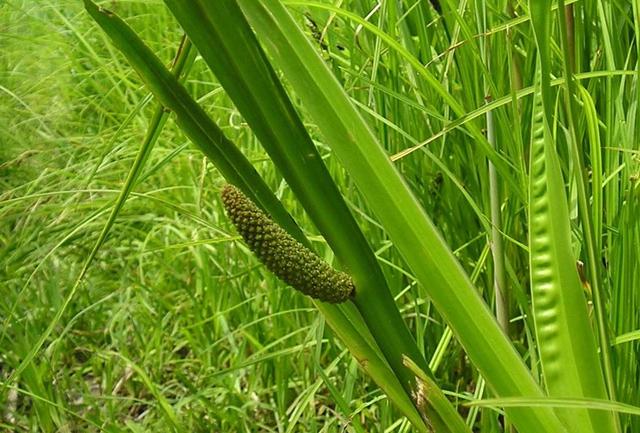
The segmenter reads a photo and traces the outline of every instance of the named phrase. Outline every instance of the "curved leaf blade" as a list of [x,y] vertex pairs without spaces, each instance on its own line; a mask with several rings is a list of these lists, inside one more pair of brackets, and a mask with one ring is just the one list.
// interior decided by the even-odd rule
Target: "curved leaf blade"
[[[228,181],[233,182],[270,213],[276,221],[301,242],[308,246],[310,244],[300,229],[241,152],[230,142],[196,102],[190,97],[182,85],[168,72],[160,61],[129,27],[114,14],[97,6],[89,0],[85,0],[85,7],[94,19],[109,36],[114,44],[126,57],[161,103],[175,112],[179,125],[194,143],[216,166]],[[402,385],[376,348],[369,343],[365,327],[354,309],[347,306],[337,306],[313,301],[333,329],[359,361],[361,366],[385,392],[407,418],[423,433],[427,431],[422,419],[412,402],[405,392]]]
[[[531,150],[529,227],[530,233],[530,267],[534,318],[538,345],[546,387],[552,397],[570,397],[607,398],[603,376],[596,350],[596,342],[589,320],[586,302],[571,247],[568,206],[559,161],[548,130],[543,121],[543,109],[538,95],[534,104],[534,120]],[[610,413],[589,411],[588,415],[583,411],[561,410],[567,425],[579,432],[614,432],[615,427]]]
[[[390,366],[405,388],[408,395],[414,394],[418,383],[414,375],[402,362],[402,355],[410,356],[424,371],[428,371],[428,366],[400,314],[388,288],[383,274],[372,251],[325,166],[307,131],[235,0],[227,0],[214,3],[201,0],[164,0],[167,4],[257,136],[309,215],[356,283],[354,302]],[[431,421],[439,431],[465,432],[469,430],[452,405],[440,405]],[[432,393],[440,393],[443,401],[447,400],[438,388]]]
[[[536,0],[530,1],[531,19],[538,49],[539,67],[539,90],[534,100],[532,131],[529,189],[529,220],[530,266],[534,317],[538,345],[546,387],[551,396],[607,399],[608,395],[598,354],[596,340],[589,320],[586,302],[571,248],[568,207],[558,155],[555,148],[551,130],[554,109],[552,104],[550,43],[551,37],[551,0]],[[567,427],[577,432],[617,432],[616,423],[612,412],[574,411],[564,409],[558,411]],[[590,215],[583,214],[584,223],[588,228]],[[592,234],[587,230],[586,237]]]
[[[340,85],[280,2],[275,0],[240,0],[241,6],[263,42],[268,46],[270,53],[283,71],[331,146],[355,182],[418,280],[427,288],[435,305],[450,324],[457,337],[494,392],[500,396],[542,396],[543,394],[512,345],[500,329],[492,315],[449,249],[390,161]],[[565,430],[551,409],[545,408],[513,408],[507,410],[521,433],[560,432]]]

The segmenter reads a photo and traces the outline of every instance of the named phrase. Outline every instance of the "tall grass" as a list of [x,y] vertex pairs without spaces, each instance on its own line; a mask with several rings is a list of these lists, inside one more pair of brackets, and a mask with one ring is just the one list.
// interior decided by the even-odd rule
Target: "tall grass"
[[[269,95],[265,73],[252,76],[247,52],[232,49],[241,40],[234,31],[196,35],[197,30],[241,29],[231,18],[236,2],[167,2],[100,2],[120,15],[169,69],[185,29],[201,52],[188,67],[183,86],[230,142],[236,144],[265,183],[247,182],[290,231],[297,231],[319,255],[351,271],[365,296],[334,310],[296,294],[268,273],[242,244],[223,212],[217,193],[228,175],[180,116],[162,112],[150,92],[171,107],[143,73],[142,80],[119,51],[127,41],[113,44],[76,1],[36,2],[12,0],[0,5],[2,64],[0,72],[0,216],[2,304],[0,318],[2,428],[12,431],[407,431],[426,428],[404,402],[416,388],[405,379],[434,380],[472,431],[499,432],[514,424],[523,433],[540,421],[551,432],[556,422],[568,431],[640,431],[638,365],[640,320],[638,199],[640,10],[638,1],[569,1],[567,16],[542,1],[530,12],[525,2],[438,2],[439,12],[428,2],[284,1],[292,22],[277,1],[238,2],[276,69],[272,83],[282,82],[302,120],[279,118]],[[535,239],[536,227],[562,233],[549,235],[562,256],[553,258],[562,296],[573,296],[565,317],[553,302],[553,324],[562,324],[559,333],[545,334],[545,298],[535,297],[547,271],[545,235]],[[559,367],[601,377],[598,392],[581,394],[557,377]],[[296,151],[314,147],[328,170],[311,178],[295,162]],[[427,402],[429,423],[450,410],[447,402]],[[534,163],[543,143],[549,176],[538,179]],[[94,259],[86,261],[112,214],[115,219]],[[362,352],[379,361],[379,369],[358,368]],[[202,6],[200,17],[213,19],[195,27],[188,9]],[[535,182],[552,192],[550,206],[535,192]],[[472,307],[482,299],[499,319]],[[607,398],[623,403],[590,413]],[[536,226],[540,208],[549,208],[552,215]],[[590,370],[584,355],[568,363],[572,353],[593,354]],[[542,102],[535,105],[537,84],[542,79]],[[484,407],[464,403],[491,398]],[[538,399],[546,394],[575,400]],[[578,260],[584,263],[583,274],[574,269]],[[415,361],[404,368],[402,354]]]

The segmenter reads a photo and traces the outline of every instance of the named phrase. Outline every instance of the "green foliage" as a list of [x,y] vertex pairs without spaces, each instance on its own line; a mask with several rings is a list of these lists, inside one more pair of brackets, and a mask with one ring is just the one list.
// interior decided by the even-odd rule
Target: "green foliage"
[[[472,432],[491,433],[527,429],[519,414],[552,413],[545,431],[610,429],[609,416],[620,417],[620,433],[640,432],[640,296],[638,176],[640,169],[640,2],[636,0],[541,2],[312,0],[254,1],[170,1],[183,6],[206,5],[226,31],[208,36],[219,61],[214,65],[201,42],[180,83],[169,71],[187,26],[158,0],[96,1],[120,16],[149,50],[138,65],[155,56],[156,79],[167,79],[160,90],[183,88],[158,99],[169,109],[161,110],[149,86],[76,0],[0,1],[0,192],[0,431],[150,432],[154,431],[381,432],[426,432],[428,422],[440,422],[434,405]],[[358,286],[354,302],[327,304],[295,295],[238,242],[217,192],[244,165],[238,187],[282,228],[326,262],[348,271]],[[280,3],[293,20],[284,32],[295,53],[302,49],[331,74],[300,80],[303,69],[286,69],[297,60],[276,43],[282,28],[268,27]],[[536,300],[550,269],[564,282],[547,305]],[[255,32],[238,29],[222,12],[225,6],[241,5]],[[539,394],[499,392],[494,383],[527,376],[519,385],[541,389]],[[414,230],[425,214],[434,226],[436,239]],[[236,47],[257,37],[269,56]],[[327,99],[307,97],[316,88],[340,90]],[[536,332],[552,310],[553,335]],[[407,332],[399,339],[398,326],[385,320],[393,310]],[[547,167],[553,162],[553,176],[540,176],[542,145]],[[387,357],[414,345],[404,370],[401,356]],[[597,392],[577,391],[576,383],[593,381]],[[374,158],[378,159],[368,177],[357,173]],[[255,68],[257,60],[276,67],[273,74]],[[539,79],[544,79],[542,107],[535,96]],[[224,168],[226,150],[240,149]],[[313,149],[313,174],[303,162]],[[281,111],[267,108],[284,102],[291,106]],[[249,14],[266,5],[272,14]],[[506,316],[498,327],[491,314]],[[418,375],[420,388],[405,381]],[[508,296],[500,300],[496,280]],[[468,306],[483,303],[486,314]],[[541,187],[530,199],[529,185]],[[189,107],[168,104],[195,100]],[[573,388],[561,393],[564,380]]]

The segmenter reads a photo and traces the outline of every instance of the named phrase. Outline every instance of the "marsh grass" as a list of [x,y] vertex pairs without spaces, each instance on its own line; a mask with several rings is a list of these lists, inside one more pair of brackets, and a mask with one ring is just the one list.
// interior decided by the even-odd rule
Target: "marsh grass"
[[[113,207],[157,107],[137,75],[76,1],[39,2],[11,0],[0,3],[0,258],[0,316],[1,428],[10,431],[279,431],[410,431],[410,426],[358,366],[308,299],[295,294],[266,271],[242,244],[224,214],[217,194],[224,181],[169,117],[127,201],[78,290],[36,357],[11,384],[5,382],[40,338],[62,306]],[[491,97],[495,145],[502,162],[497,184],[501,216],[511,340],[537,378],[540,372],[529,298],[526,183],[532,102],[529,90],[535,73],[535,45],[529,22],[509,16],[506,2],[480,2],[455,13],[460,4],[442,0],[447,24],[426,4],[384,2],[368,21],[402,46],[400,52],[340,13],[309,2],[287,2],[317,46],[471,279],[490,305],[494,302],[494,272],[491,255],[491,196],[487,158],[464,125],[449,123],[460,117],[479,131],[485,128],[487,90]],[[577,137],[601,148],[582,150],[592,178],[604,187],[590,186],[602,262],[601,277],[607,309],[606,324],[614,337],[640,329],[638,175],[640,171],[638,63],[639,2],[585,0],[572,6],[588,19],[575,26],[577,83],[586,89],[575,126]],[[442,387],[475,431],[500,432],[498,411],[483,408],[479,415],[462,402],[492,396],[410,270],[313,123],[305,119],[325,163],[374,251],[401,313]],[[317,252],[331,262],[334,256],[202,59],[197,57],[185,82],[187,88],[231,140],[236,142],[308,236]],[[174,57],[183,33],[161,1],[103,2],[124,18],[166,64]],[[638,338],[613,346],[612,366],[618,400],[638,407]],[[458,116],[413,70],[407,54],[426,66],[465,110]],[[568,182],[573,252],[584,261],[584,248],[573,183]],[[566,118],[558,107],[556,134],[565,179],[571,175]],[[365,18],[371,11],[371,2],[354,0],[341,7]],[[638,416],[622,415],[623,432],[639,432]],[[556,75],[562,76],[557,32],[552,35]]]

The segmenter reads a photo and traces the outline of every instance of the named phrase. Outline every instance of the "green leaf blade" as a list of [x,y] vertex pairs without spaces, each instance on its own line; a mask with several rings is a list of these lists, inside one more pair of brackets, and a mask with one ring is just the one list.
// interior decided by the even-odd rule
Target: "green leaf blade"
[[[417,382],[414,375],[402,362],[402,354],[409,356],[427,372],[428,367],[396,306],[374,254],[347,206],[278,78],[236,2],[232,1],[211,2],[201,1],[164,0],[177,18],[248,123],[315,224],[320,230],[340,261],[352,276],[356,285],[354,302],[386,359],[410,396],[415,392]],[[440,418],[458,421],[442,422],[436,426],[443,431],[469,431],[450,403]]]
[[[96,6],[92,1],[85,0],[85,8],[111,39],[114,44],[126,57],[161,103],[172,110],[176,114],[178,123],[193,142],[216,166],[228,181],[233,182],[270,213],[273,218],[293,236],[308,247],[309,243],[304,234],[242,153],[224,136],[220,130],[152,52],[126,24],[114,14]],[[371,337],[356,310],[345,305],[340,306],[314,301],[331,326],[359,361],[361,366],[386,393],[404,415],[423,433],[427,431],[423,420],[392,370],[375,347],[370,344]]]
[[[546,387],[551,397],[606,398],[604,379],[597,354],[595,338],[589,321],[586,302],[571,247],[568,207],[559,161],[548,129],[544,122],[543,108],[540,96],[536,95],[534,106],[533,132],[531,148],[529,228],[530,234],[530,266],[533,307],[538,348]],[[610,412],[558,409],[568,428],[576,432],[615,432]]]
[[[517,353],[499,328],[495,320],[444,242],[412,195],[369,129],[350,102],[348,97],[283,7],[278,1],[267,0],[258,2],[246,0],[240,3],[257,32],[287,76],[329,143],[351,175],[395,244],[421,283],[428,289],[434,303],[452,326],[456,335],[493,390],[499,395],[508,396],[518,395],[543,396]],[[551,410],[523,408],[509,411],[521,432],[561,432],[565,430]]]

